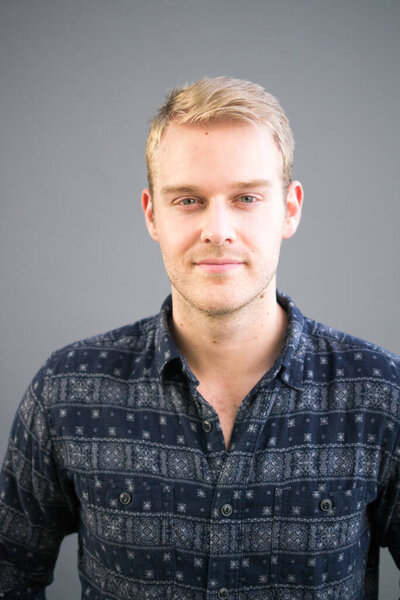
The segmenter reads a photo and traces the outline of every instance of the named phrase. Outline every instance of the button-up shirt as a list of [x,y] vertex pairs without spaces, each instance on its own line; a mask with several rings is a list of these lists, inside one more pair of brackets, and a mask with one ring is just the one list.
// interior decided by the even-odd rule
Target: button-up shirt
[[198,381],[172,339],[168,324],[172,309],[171,295],[164,302],[159,314],[113,331],[68,346],[53,353],[31,383],[17,411],[2,472],[0,498],[0,591],[5,598],[44,599],[44,587],[50,583],[61,539],[69,533],[79,532],[79,568],[83,597],[93,600],[371,600],[377,598],[379,546],[387,546],[400,565],[400,442],[400,359],[392,353],[304,317],[289,297],[278,292],[277,299],[288,314],[288,330],[279,358],[244,398],[238,411],[227,451],[216,410],[197,391]]

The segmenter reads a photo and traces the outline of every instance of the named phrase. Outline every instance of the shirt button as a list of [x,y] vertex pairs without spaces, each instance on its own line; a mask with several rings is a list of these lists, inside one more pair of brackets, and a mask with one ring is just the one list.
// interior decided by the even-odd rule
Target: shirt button
[[225,600],[227,599],[229,595],[229,591],[227,588],[223,587],[221,587],[218,591],[217,595],[219,599],[220,600]]
[[132,497],[130,493],[126,492],[121,492],[119,496],[119,500],[121,504],[126,505],[127,505],[132,501]]
[[203,428],[206,433],[209,433],[212,429],[212,423],[211,423],[208,421],[204,421],[202,424]]
[[[232,506],[231,505],[227,503],[228,504],[224,504],[221,509],[221,512],[223,516],[229,516],[232,514],[233,510]],[[224,589],[226,588],[222,588],[220,589]]]
[[326,512],[332,510],[333,506],[333,503],[331,499],[329,498],[325,498],[327,499],[323,499],[320,503],[320,509]]

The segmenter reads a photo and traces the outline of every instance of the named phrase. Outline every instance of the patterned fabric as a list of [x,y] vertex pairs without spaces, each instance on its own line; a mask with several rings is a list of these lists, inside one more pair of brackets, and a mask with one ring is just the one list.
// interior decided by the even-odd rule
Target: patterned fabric
[[387,546],[400,567],[400,454],[399,431],[400,409],[400,359],[387,351],[304,317],[290,298],[278,292],[278,301],[288,311],[289,325],[281,355],[240,404],[228,453],[216,412],[197,391],[198,381],[172,341],[168,326],[172,299],[167,297],[159,314],[97,337],[81,341],[55,352],[37,374],[18,408],[3,468],[0,497],[0,590],[4,598],[44,599],[44,587],[49,584],[62,537],[74,531],[79,534],[79,571],[85,600],[368,600],[377,599],[379,546]]

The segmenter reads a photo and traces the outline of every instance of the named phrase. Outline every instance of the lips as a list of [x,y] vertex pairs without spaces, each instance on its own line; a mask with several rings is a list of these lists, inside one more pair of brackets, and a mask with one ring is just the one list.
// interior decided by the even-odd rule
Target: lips
[[235,260],[237,259],[223,258],[225,259],[207,259],[200,261],[199,261],[195,264],[204,264],[217,265],[236,264],[240,264],[244,261]]
[[223,258],[225,259],[207,259],[199,262],[195,264],[200,270],[204,272],[209,274],[214,273],[224,273],[238,270],[240,266],[243,266],[243,261],[239,261],[235,259]]

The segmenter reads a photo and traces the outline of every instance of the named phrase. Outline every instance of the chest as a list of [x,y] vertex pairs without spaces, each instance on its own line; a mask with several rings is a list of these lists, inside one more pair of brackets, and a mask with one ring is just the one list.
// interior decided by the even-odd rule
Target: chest
[[200,383],[197,389],[202,396],[217,412],[224,438],[226,448],[228,449],[236,416],[239,408],[242,402],[248,393],[254,386],[257,381],[252,382],[248,381],[230,385],[219,382],[215,384],[204,382]]

